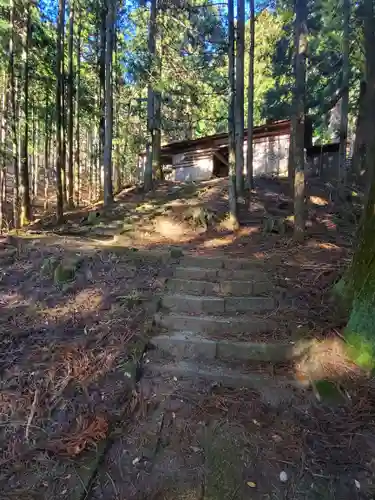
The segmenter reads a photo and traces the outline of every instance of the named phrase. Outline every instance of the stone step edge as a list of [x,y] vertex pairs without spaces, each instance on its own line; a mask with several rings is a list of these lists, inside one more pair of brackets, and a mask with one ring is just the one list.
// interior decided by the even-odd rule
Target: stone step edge
[[197,264],[198,264],[204,268],[209,268],[235,270],[247,270],[265,263],[266,261],[262,259],[258,259],[254,258],[250,259],[237,257],[216,256],[185,254],[180,259],[180,265],[188,267],[188,266],[192,267]]
[[184,264],[180,261],[174,268],[174,272],[184,271],[192,273],[199,271],[203,271],[207,273],[211,273],[215,272],[218,278],[219,273],[224,271],[229,274],[234,273],[238,274],[239,273],[243,274],[248,280],[250,275],[254,275],[254,280],[259,278],[260,274],[261,275],[267,276],[267,270],[260,264],[255,264],[254,268],[247,268],[243,269],[239,268],[207,267],[203,266],[203,267],[187,265],[181,265]]
[[278,308],[278,301],[272,297],[240,296],[218,297],[220,296],[202,296],[187,294],[168,293],[170,294],[164,294],[161,300],[161,306],[174,311],[202,313],[212,314],[231,313],[235,314],[240,312],[244,313],[260,311],[269,311]]
[[147,366],[147,372],[153,375],[158,374],[167,375],[175,378],[177,383],[178,378],[201,378],[227,387],[236,388],[244,388],[255,389],[261,391],[271,386],[277,390],[277,388],[289,386],[295,389],[305,390],[309,385],[301,382],[292,376],[271,376],[267,374],[252,372],[245,372],[239,369],[234,369],[216,364],[211,366],[206,364],[204,366],[200,363],[183,361],[176,362],[160,363],[151,361]]
[[277,326],[277,322],[269,318],[255,317],[253,314],[250,321],[248,316],[224,316],[210,315],[202,313],[195,315],[190,315],[186,313],[170,312],[166,313],[159,311],[154,315],[154,324],[164,329],[171,331],[193,331],[198,334],[204,332],[206,336],[220,331],[224,335],[226,331],[239,334],[246,333],[252,335],[274,331]]
[[250,279],[248,278],[243,280],[235,279],[227,279],[219,278],[216,280],[202,279],[192,278],[188,279],[178,278],[174,276],[166,278],[166,283],[171,284],[176,284],[174,283],[180,284],[188,282],[195,283],[200,283],[208,285],[221,285],[225,284],[246,285],[253,285],[259,283],[264,283],[269,284],[276,287],[276,285],[272,284],[269,280],[259,281],[259,279]]
[[150,344],[157,348],[170,354],[179,359],[185,359],[189,358],[228,361],[261,361],[274,363],[287,362],[296,360],[307,354],[311,348],[316,344],[316,340],[304,340],[293,343],[238,342],[227,340],[212,340],[194,333],[188,332],[176,332],[170,335],[156,335],[150,339]]

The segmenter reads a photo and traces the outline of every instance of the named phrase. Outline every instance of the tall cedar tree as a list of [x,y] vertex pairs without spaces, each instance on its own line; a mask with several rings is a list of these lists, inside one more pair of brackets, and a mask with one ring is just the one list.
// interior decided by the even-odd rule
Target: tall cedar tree
[[229,183],[228,187],[229,197],[229,223],[232,229],[235,230],[239,227],[237,207],[237,201],[236,184],[235,180],[236,176],[236,164],[235,159],[236,155],[235,128],[235,101],[236,97],[235,90],[235,39],[234,16],[234,0],[228,0],[228,70],[229,90],[228,113],[228,143]]
[[74,0],[70,0],[69,13],[69,27],[68,50],[68,87],[67,91],[68,95],[68,129],[67,133],[68,145],[68,167],[67,178],[68,200],[68,205],[71,209],[74,205],[74,172],[73,168],[74,162],[74,133],[73,135],[74,127],[74,85],[73,62],[74,25],[74,20],[75,10]]
[[253,170],[253,140],[254,118],[254,58],[255,36],[255,11],[254,0],[250,0],[250,35],[249,58],[248,83],[248,112],[247,116],[248,120],[247,145],[247,180],[249,192],[249,200],[251,191],[254,187]]
[[147,126],[150,137],[144,173],[144,185],[145,191],[149,191],[152,189],[153,181],[153,155],[154,157],[153,149],[155,145],[155,101],[154,84],[155,70],[156,42],[157,20],[157,0],[151,0],[150,9],[149,31],[148,38],[148,46],[150,62],[149,69],[148,101],[147,104]]
[[295,58],[295,96],[294,100],[295,108],[295,122],[296,126],[295,133],[295,140],[294,163],[295,167],[294,184],[294,236],[296,240],[303,240],[305,229],[305,182],[304,159],[305,118],[306,67],[307,41],[307,6],[305,0],[296,0],[296,5],[295,28],[296,33]]
[[59,0],[59,7],[57,29],[56,63],[56,144],[57,148],[56,155],[56,194],[57,198],[56,213],[58,222],[61,222],[63,218],[64,203],[63,182],[62,176],[63,164],[63,115],[62,103],[63,97],[63,74],[62,70],[63,52],[64,23],[65,15],[65,0]]
[[20,183],[21,209],[21,226],[25,225],[29,223],[31,219],[31,205],[29,179],[29,153],[28,149],[29,133],[29,50],[32,38],[31,11],[31,2],[27,2],[26,9],[26,19],[24,31],[22,52],[23,66],[23,89],[22,112],[22,116],[24,123],[24,128],[21,142]]
[[236,187],[237,195],[243,194],[244,188],[244,118],[244,56],[245,34],[245,0],[238,0],[237,5],[237,23],[236,64],[236,85],[235,108],[235,132],[236,144],[235,148],[236,156]]
[[341,103],[340,126],[339,173],[340,187],[342,191],[346,184],[346,153],[347,145],[348,123],[349,99],[349,90],[350,68],[349,54],[350,40],[350,32],[349,28],[350,18],[350,4],[351,0],[343,0],[342,10],[343,16],[343,34],[342,43],[343,47],[342,54],[343,63],[342,70],[342,98]]
[[106,0],[107,4],[106,27],[105,69],[105,134],[104,153],[103,157],[104,163],[104,206],[109,206],[113,201],[112,165],[113,122],[113,93],[112,70],[113,48],[114,29],[115,17],[115,9],[116,0]]
[[364,0],[363,4],[364,10],[364,30],[366,65],[367,77],[365,122],[367,126],[365,167],[368,174],[369,188],[362,221],[360,226],[358,244],[348,271],[336,286],[336,290],[341,296],[350,312],[350,316],[345,333],[345,337],[348,343],[352,357],[358,364],[367,369],[374,370],[375,366],[375,337],[374,333],[375,315],[375,178],[375,125],[373,117],[373,110],[375,106],[375,36],[374,29],[375,23],[374,6],[372,0]]

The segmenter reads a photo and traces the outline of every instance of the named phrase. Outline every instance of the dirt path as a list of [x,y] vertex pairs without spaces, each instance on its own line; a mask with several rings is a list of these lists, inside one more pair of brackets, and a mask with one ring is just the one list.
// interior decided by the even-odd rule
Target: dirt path
[[133,190],[122,193],[109,213],[99,206],[70,214],[62,227],[55,227],[52,221],[42,220],[24,235],[3,242],[0,252],[1,360],[1,489],[0,498],[41,498],[155,500],[278,499],[371,499],[374,493],[373,441],[375,414],[371,380],[363,381],[344,357],[338,334],[346,318],[336,314],[326,294],[350,256],[350,245],[355,224],[335,212],[321,189],[310,196],[308,238],[301,246],[291,242],[289,225],[285,234],[261,232],[264,214],[289,214],[290,204],[283,185],[276,181],[258,186],[250,214],[242,210],[243,228],[235,236],[224,229],[228,194],[222,180],[194,185],[161,184],[149,197]]

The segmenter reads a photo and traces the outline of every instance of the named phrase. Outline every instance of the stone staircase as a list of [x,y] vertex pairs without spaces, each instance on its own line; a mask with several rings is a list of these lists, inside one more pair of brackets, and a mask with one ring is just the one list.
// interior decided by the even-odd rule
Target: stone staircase
[[[201,378],[230,387],[247,387],[260,390],[273,388],[277,392],[282,387],[300,386],[299,382],[286,370],[276,378],[272,373],[272,369],[282,363],[290,363],[302,356],[309,348],[309,342],[277,341],[277,314],[282,309],[285,300],[273,282],[272,271],[267,269],[265,264],[253,259],[237,259],[214,257],[187,256],[181,258],[166,283],[165,293],[161,300],[161,308],[154,318],[159,333],[151,339],[152,350],[147,353],[146,377],[161,374],[172,377]],[[271,371],[258,368],[266,365],[271,367]]]

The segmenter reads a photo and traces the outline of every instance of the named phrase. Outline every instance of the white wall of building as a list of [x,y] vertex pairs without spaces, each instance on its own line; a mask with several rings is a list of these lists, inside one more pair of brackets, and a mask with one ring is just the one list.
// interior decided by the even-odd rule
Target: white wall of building
[[174,181],[183,181],[190,182],[188,181],[207,180],[211,178],[213,171],[213,157],[212,152],[208,150],[209,151],[197,151],[177,154],[173,156]]
[[[261,138],[254,141],[253,152],[253,166],[254,176],[266,175],[275,176],[287,176],[288,172],[289,140],[289,134],[288,134],[278,136]],[[247,140],[244,144],[245,168],[245,173],[246,170]]]
[[[254,141],[254,175],[287,176],[288,170],[289,140],[289,134],[278,136],[261,138]],[[173,166],[174,174],[172,178],[177,181],[186,181],[205,180],[210,179],[213,173],[213,153],[208,150],[202,150],[177,154],[173,156]],[[245,139],[244,148],[245,172],[246,172],[247,141]]]

